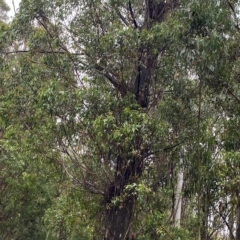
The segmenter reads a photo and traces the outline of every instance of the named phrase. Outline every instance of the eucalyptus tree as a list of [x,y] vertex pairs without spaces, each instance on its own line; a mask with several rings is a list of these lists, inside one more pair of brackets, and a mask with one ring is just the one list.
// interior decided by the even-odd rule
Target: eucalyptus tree
[[[213,94],[218,94],[224,86],[218,84],[216,79],[226,81],[228,74],[228,66],[224,63],[228,55],[227,42],[235,28],[232,10],[234,6],[228,1],[179,1],[175,0],[163,1],[148,0],[114,1],[91,0],[87,1],[48,1],[22,0],[19,12],[12,23],[10,41],[17,41],[19,47],[11,50],[2,50],[3,54],[13,54],[15,63],[11,73],[16,77],[9,81],[5,81],[10,93],[7,99],[11,104],[11,112],[14,117],[9,125],[18,127],[19,131],[9,137],[20,140],[21,130],[31,149],[31,154],[36,152],[39,156],[48,158],[47,150],[60,165],[76,187],[96,196],[99,205],[103,205],[98,228],[99,238],[110,239],[130,239],[135,237],[133,220],[136,208],[142,192],[150,190],[157,192],[159,186],[166,189],[166,183],[172,177],[167,176],[168,164],[173,159],[166,161],[165,154],[184,145],[185,151],[192,151],[193,164],[188,163],[189,169],[195,169],[195,176],[191,178],[196,182],[194,191],[197,195],[199,217],[197,224],[201,227],[202,189],[204,163],[201,158],[201,149],[200,145],[205,124],[202,119],[209,116],[208,101]],[[150,237],[166,236],[168,231],[163,232],[162,228],[154,227],[154,233]],[[17,143],[26,149],[28,145],[23,145],[21,141]],[[169,208],[160,204],[167,212]],[[217,90],[210,92],[217,84]],[[146,177],[149,173],[153,174],[150,178]]]
[[[73,82],[74,86],[80,85],[77,98],[81,98],[76,105],[69,106],[65,109],[58,110],[56,105],[51,105],[59,102],[50,99],[58,97],[55,92],[51,93],[50,89],[45,93],[46,105],[50,105],[49,113],[58,118],[60,127],[65,129],[67,134],[60,142],[59,147],[67,153],[66,158],[71,158],[72,166],[64,164],[67,172],[75,181],[93,193],[102,195],[105,206],[105,239],[125,239],[128,235],[135,201],[134,186],[127,191],[126,186],[137,183],[143,172],[145,162],[152,153],[152,141],[157,134],[156,127],[147,113],[157,102],[161,95],[167,75],[171,75],[170,71],[162,76],[162,83],[157,81],[157,75],[171,67],[172,56],[164,58],[158,63],[159,56],[164,56],[170,44],[163,38],[167,36],[160,36],[161,44],[156,43],[156,39],[149,39],[149,31],[156,32],[155,26],[164,21],[173,9],[177,7],[177,2],[158,3],[153,1],[146,2],[102,2],[98,1],[77,3],[67,1],[63,4],[55,2],[44,4],[43,2],[23,1],[16,21],[33,24],[34,19],[47,34],[47,41],[43,47],[38,45],[39,38],[28,48],[33,52],[51,51],[57,55],[63,53],[72,65],[72,70],[75,75]],[[59,77],[69,84],[71,80],[63,69],[59,69]],[[22,28],[16,27],[20,34],[26,35]],[[162,69],[156,70],[156,64],[164,65]],[[87,75],[84,80],[80,77],[81,71]],[[57,16],[57,22],[53,21]],[[152,140],[148,141],[151,135]],[[70,112],[66,109],[70,107]],[[74,12],[71,10],[76,7]]]

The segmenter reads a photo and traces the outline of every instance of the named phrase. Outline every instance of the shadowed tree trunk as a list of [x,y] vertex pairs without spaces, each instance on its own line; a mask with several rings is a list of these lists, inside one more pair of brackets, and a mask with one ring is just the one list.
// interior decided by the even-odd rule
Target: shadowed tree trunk
[[130,197],[130,198],[126,200],[122,203],[115,206],[111,206],[109,210],[107,210],[107,214],[105,232],[105,240],[114,240],[129,239],[129,233],[132,216],[134,203],[135,200],[134,197]]
[[236,240],[240,240],[240,201],[239,192],[237,192],[238,197],[237,210],[236,216],[237,214],[236,226],[237,230],[236,231]]
[[134,182],[134,180],[140,177],[144,169],[143,164],[144,157],[147,152],[145,149],[139,157],[134,157],[130,163],[125,159],[119,156],[117,158],[117,163],[114,183],[111,183],[108,189],[108,192],[106,196],[106,217],[105,236],[104,240],[118,240],[129,239],[129,234],[131,222],[133,214],[133,210],[136,197],[133,193],[134,189],[129,190],[124,192],[124,188],[128,185]]
[[202,217],[202,221],[201,238],[203,240],[208,240],[210,239],[209,235],[208,226],[209,225],[208,222],[208,218],[210,214],[209,212],[208,193],[209,195],[208,186],[204,187],[206,188],[206,192],[203,193],[202,206],[202,210],[203,214]]

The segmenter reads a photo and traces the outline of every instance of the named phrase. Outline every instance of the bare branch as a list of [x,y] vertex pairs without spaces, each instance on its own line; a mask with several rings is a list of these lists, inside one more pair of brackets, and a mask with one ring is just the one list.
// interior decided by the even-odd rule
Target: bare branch
[[231,235],[232,239],[236,240],[235,239],[235,238],[231,228],[227,220],[227,218],[223,213],[222,214],[220,210],[219,212],[215,206],[214,206],[210,200],[209,201],[209,202],[214,211],[218,214],[219,214],[219,215],[222,219],[223,221],[226,225]]
[[119,88],[119,84],[117,80],[116,80],[114,76],[113,76],[108,72],[107,72],[105,68],[101,66],[96,64],[95,66],[96,70],[97,70],[109,80],[114,87],[118,89]]
[[226,0],[226,1],[230,8],[234,16],[234,17],[237,22],[235,27],[236,27],[239,32],[240,30],[238,23],[237,18],[237,17],[234,7],[230,1],[228,0]]
[[176,147],[183,143],[186,139],[187,141],[187,138],[184,138],[183,140],[173,145],[165,147],[165,148],[162,150],[167,151]]
[[116,9],[116,11],[120,18],[124,23],[126,26],[129,26],[129,24],[125,17],[124,17],[118,9]]
[[[48,54],[67,54],[67,52],[65,51],[54,51],[48,50],[50,51],[46,50],[41,50],[39,51],[34,51],[35,53]],[[30,50],[17,50],[15,51],[0,51],[0,54],[18,54],[25,53],[34,52]],[[71,55],[85,55],[82,53],[71,53]]]
[[134,24],[135,28],[138,28],[138,26],[136,22],[132,8],[130,0],[129,1],[129,8],[132,19]]

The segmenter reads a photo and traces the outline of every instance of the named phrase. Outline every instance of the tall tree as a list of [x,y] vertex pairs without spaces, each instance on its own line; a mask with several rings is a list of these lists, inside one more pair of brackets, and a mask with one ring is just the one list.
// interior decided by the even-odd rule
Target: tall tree
[[[74,13],[69,28],[65,29],[70,34],[73,41],[72,46],[68,43],[69,39],[65,39],[66,31],[58,29],[57,23],[52,23],[51,13],[55,3],[47,3],[53,6],[45,6],[40,2],[32,9],[27,8],[27,1],[23,1],[19,16],[19,20],[23,17],[30,16],[29,20],[36,19],[38,23],[47,33],[49,39],[46,48],[52,50],[57,48],[72,62],[75,73],[78,74],[81,69],[95,78],[86,85],[86,93],[82,90],[87,107],[80,109],[78,120],[74,123],[77,127],[75,135],[79,130],[81,135],[85,135],[86,143],[81,142],[83,150],[80,163],[75,150],[68,153],[71,157],[74,164],[77,160],[78,167],[87,168],[87,174],[83,179],[79,179],[78,174],[69,173],[75,178],[86,188],[96,193],[100,193],[104,196],[106,207],[105,230],[105,239],[128,239],[136,196],[130,192],[126,194],[125,187],[131,184],[137,183],[144,170],[144,163],[149,155],[151,155],[150,143],[147,136],[153,135],[153,129],[149,129],[148,125],[150,120],[147,115],[151,105],[155,105],[161,90],[151,94],[151,87],[154,91],[154,85],[163,85],[165,76],[163,78],[163,83],[158,83],[156,65],[160,56],[164,56],[170,44],[162,40],[160,44],[156,44],[153,39],[148,40],[148,31],[156,31],[153,27],[163,22],[177,5],[175,1],[157,3],[153,1],[139,3],[135,2],[83,2],[77,5],[81,13]],[[69,15],[73,2],[65,2],[64,6],[60,6],[59,14]],[[68,151],[72,145],[73,137],[69,132],[61,147]],[[96,96],[96,90],[100,92],[108,91],[111,95]],[[56,105],[51,114],[61,118],[63,124],[63,116],[56,112]],[[64,117],[77,117],[74,112],[70,112],[68,116],[66,112]],[[82,78],[75,79],[76,84],[81,84]],[[83,159],[92,156],[92,162]],[[64,7],[66,10],[63,14],[60,7]],[[58,40],[57,46],[53,46],[55,40]],[[95,174],[100,167],[101,173]],[[69,54],[75,49],[76,54]],[[88,118],[82,118],[88,113]],[[107,173],[107,177],[100,176]],[[96,99],[91,99],[91,94]],[[115,31],[116,26],[119,30]]]

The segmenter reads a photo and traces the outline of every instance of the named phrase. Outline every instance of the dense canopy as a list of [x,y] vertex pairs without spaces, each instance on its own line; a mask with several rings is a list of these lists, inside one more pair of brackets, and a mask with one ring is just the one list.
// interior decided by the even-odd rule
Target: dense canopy
[[159,239],[204,240],[219,239],[240,240],[240,167],[239,163],[240,139],[240,113],[239,2],[234,0],[90,0],[22,0],[14,18],[11,22],[7,22],[6,13],[9,9],[4,1],[0,1],[0,202],[0,239],[40,240],[61,239],[112,240]]

